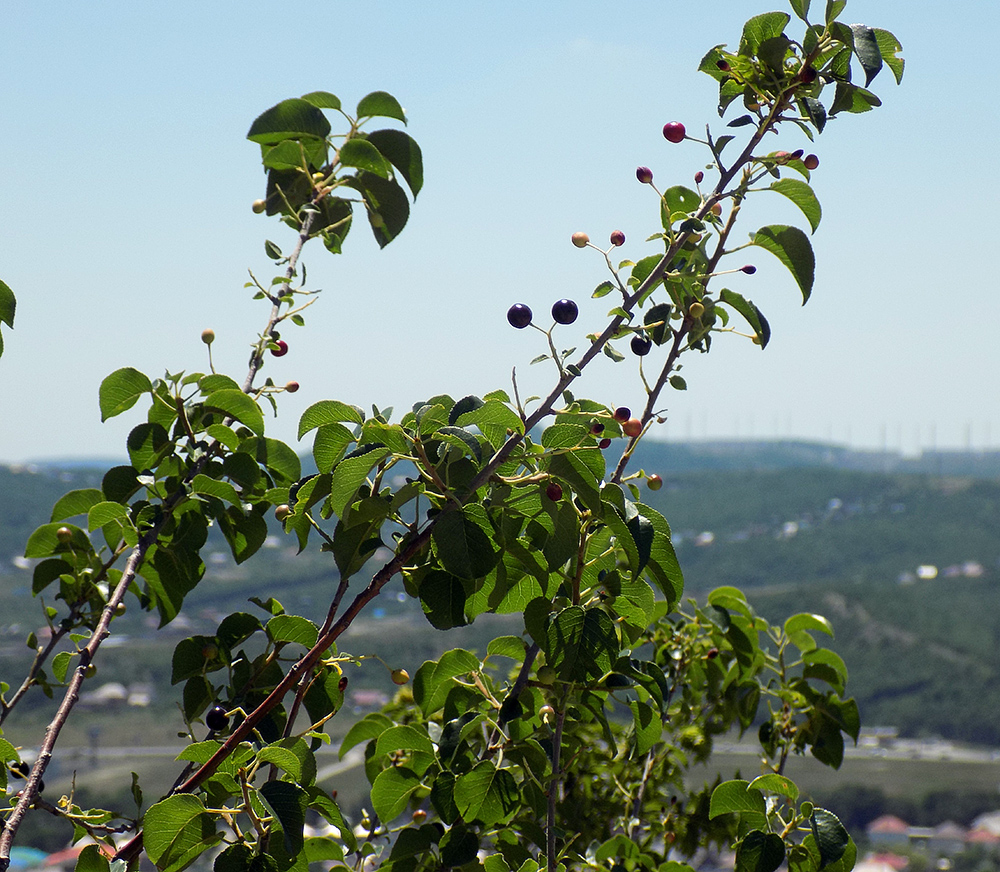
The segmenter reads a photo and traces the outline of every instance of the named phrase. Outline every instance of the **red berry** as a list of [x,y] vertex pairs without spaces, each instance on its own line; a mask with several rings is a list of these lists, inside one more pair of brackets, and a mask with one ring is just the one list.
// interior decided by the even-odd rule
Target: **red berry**
[[630,345],[632,352],[638,356],[644,356],[648,354],[652,346],[652,342],[648,337],[637,335],[631,339]]
[[599,448],[603,450],[607,448],[611,445],[612,440],[606,437],[601,439],[599,443]]
[[510,325],[518,329],[522,329],[526,327],[531,323],[532,317],[531,309],[526,304],[518,303],[511,306],[508,310],[507,315],[507,319]]
[[619,407],[614,410],[613,416],[616,421],[623,423],[631,418],[631,410],[627,407]]
[[663,126],[663,137],[672,143],[678,143],[684,140],[686,136],[686,131],[684,125],[679,122],[669,122]]
[[610,236],[610,241],[613,246],[622,246],[625,242],[625,235],[623,231],[619,230],[614,230]]
[[588,235],[583,232],[576,232],[572,234],[571,240],[575,246],[581,248],[586,247],[590,240]]
[[278,339],[276,343],[276,347],[271,348],[271,354],[276,357],[284,356],[288,351],[288,344],[283,340]]
[[638,419],[632,418],[625,422],[622,426],[623,433],[627,436],[634,438],[642,432],[642,422]]
[[553,481],[548,484],[545,492],[548,499],[554,502],[558,502],[563,496],[563,490],[561,486],[558,482]]
[[749,275],[753,275],[758,269],[753,265],[746,265],[741,268],[741,272]]
[[716,647],[714,647],[709,649],[706,653],[706,659],[715,659],[719,654],[719,649]]
[[801,71],[799,75],[800,80],[805,83],[811,83],[815,81],[818,75],[817,69],[807,64]]
[[345,691],[348,685],[348,676],[341,676],[338,682],[338,690],[342,693]]
[[644,184],[651,184],[653,177],[653,173],[649,167],[641,166],[636,169],[636,176],[639,181]]
[[817,155],[813,154],[808,154],[803,160],[805,167],[809,170],[815,170],[819,165],[819,159]]
[[572,324],[577,319],[579,312],[577,304],[573,301],[568,299],[562,299],[555,302],[552,307],[551,313],[553,318],[557,323],[565,325]]
[[697,171],[694,176],[694,180],[696,184],[700,184],[704,179],[704,171]]

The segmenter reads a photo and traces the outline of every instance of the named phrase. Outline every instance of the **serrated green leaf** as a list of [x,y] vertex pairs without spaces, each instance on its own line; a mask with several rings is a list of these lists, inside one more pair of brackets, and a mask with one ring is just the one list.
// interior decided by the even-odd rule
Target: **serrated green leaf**
[[826,618],[820,615],[805,613],[799,613],[788,618],[783,625],[786,635],[791,636],[803,630],[812,630],[822,632],[832,637],[834,636],[834,631],[832,626]]
[[471,771],[459,776],[455,783],[454,794],[455,801],[463,818],[467,821],[480,820],[484,827],[490,827],[508,818],[517,809],[520,792],[513,776],[507,769],[497,769],[491,761],[485,760],[477,764]]
[[897,83],[900,83],[903,75],[905,62],[897,53],[903,48],[897,38],[889,31],[874,27],[873,32],[883,61],[891,70]]
[[755,829],[747,833],[737,846],[734,872],[775,872],[785,860],[785,844],[779,835]]
[[760,789],[749,789],[749,782],[739,779],[720,783],[713,791],[710,803],[709,818],[713,819],[723,814],[738,813],[749,826],[763,826],[765,822],[766,803]]
[[272,617],[265,625],[265,629],[269,637],[275,642],[296,643],[308,649],[313,647],[318,639],[318,629],[315,624],[303,617],[285,614]]
[[263,415],[259,407],[252,398],[240,390],[228,388],[214,391],[204,400],[204,404],[207,408],[216,409],[243,424],[259,436],[263,436],[264,428],[264,422]]
[[187,866],[221,838],[221,834],[216,834],[213,821],[199,798],[190,794],[178,794],[156,803],[147,810],[143,818],[144,848],[150,860],[165,872],[177,872]]
[[425,716],[429,715],[438,710],[443,705],[448,693],[454,685],[453,680],[457,676],[478,670],[480,666],[479,659],[469,652],[461,649],[456,649],[446,652],[438,661],[426,661],[418,670],[413,680],[413,692],[415,701]]
[[373,782],[370,795],[373,808],[381,821],[389,824],[404,811],[413,792],[421,786],[420,778],[416,773],[406,767],[389,767],[378,774]]
[[302,414],[298,427],[298,440],[302,438],[308,432],[323,425],[338,422],[346,422],[356,424],[362,424],[364,420],[364,415],[360,408],[339,401],[325,400],[313,404]]

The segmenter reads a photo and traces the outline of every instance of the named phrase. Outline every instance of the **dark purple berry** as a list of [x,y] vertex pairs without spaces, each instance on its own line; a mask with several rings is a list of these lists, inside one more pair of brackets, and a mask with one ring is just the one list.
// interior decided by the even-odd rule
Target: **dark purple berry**
[[548,484],[546,491],[546,495],[552,502],[557,502],[563,497],[563,490],[561,486],[558,482],[553,481]]
[[653,173],[649,167],[641,166],[636,169],[636,176],[639,181],[644,184],[651,184],[653,177]]
[[753,265],[746,265],[740,268],[742,272],[749,275],[753,275],[758,269]]
[[610,235],[610,241],[612,245],[617,247],[623,245],[625,242],[625,235],[623,231],[619,230],[615,230]]
[[555,302],[552,307],[551,313],[553,318],[557,323],[565,325],[572,324],[577,319],[579,312],[577,304],[573,301],[568,299],[562,299]]
[[518,303],[511,306],[508,310],[507,315],[507,319],[510,325],[518,329],[522,329],[526,327],[531,323],[532,317],[531,309],[526,304]]
[[645,356],[650,352],[652,345],[652,341],[647,337],[639,335],[635,335],[631,340],[630,346],[633,353],[639,356]]
[[614,410],[613,418],[620,423],[623,423],[631,418],[631,410],[627,407],[619,407]]
[[606,437],[601,439],[599,443],[599,448],[603,450],[611,446],[612,439]]
[[216,732],[225,730],[229,722],[229,717],[225,710],[222,706],[216,705],[207,712],[205,718],[206,725],[212,730]]
[[605,430],[605,426],[602,422],[596,421],[591,424],[590,430],[592,434],[597,435],[601,434]]

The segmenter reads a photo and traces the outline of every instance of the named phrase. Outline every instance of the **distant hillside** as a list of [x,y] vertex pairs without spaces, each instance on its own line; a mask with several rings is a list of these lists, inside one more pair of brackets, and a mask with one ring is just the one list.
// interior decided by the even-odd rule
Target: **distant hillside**
[[[894,455],[871,455],[807,442],[646,444],[635,465],[664,476],[664,489],[642,495],[669,519],[690,595],[701,595],[724,583],[742,586],[760,612],[775,622],[799,610],[828,614],[838,631],[835,646],[851,668],[850,692],[858,698],[865,724],[892,724],[911,735],[939,735],[1000,746],[1000,609],[1000,453],[941,453],[908,460]],[[191,632],[212,632],[219,612],[246,607],[247,592],[271,591],[291,609],[306,612],[325,601],[336,573],[328,556],[313,550],[292,560],[293,544],[277,535],[267,543],[261,560],[237,568],[221,540],[206,553],[208,579],[190,596],[185,611]],[[54,501],[68,489],[99,486],[103,467],[0,467],[0,606],[28,620],[31,572],[19,558],[30,530],[48,521]],[[393,640],[419,658],[433,655],[442,635],[428,629],[411,602],[391,585],[366,623],[368,640],[379,620],[410,621],[413,632],[394,631]],[[138,616],[129,633],[143,633]]]

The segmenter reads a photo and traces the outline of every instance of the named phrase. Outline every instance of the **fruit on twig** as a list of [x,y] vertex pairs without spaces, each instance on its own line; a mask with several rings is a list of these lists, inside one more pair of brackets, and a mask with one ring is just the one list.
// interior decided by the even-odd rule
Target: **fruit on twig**
[[705,306],[699,300],[691,303],[688,309],[688,313],[691,318],[696,319],[700,318],[705,313]]
[[714,647],[709,649],[706,653],[706,659],[715,659],[719,654],[719,649],[716,647]]
[[539,683],[550,687],[555,681],[557,677],[556,671],[551,665],[545,664],[538,669],[537,674],[537,679]]
[[746,274],[751,275],[755,274],[757,268],[753,265],[748,264],[740,268],[740,271]]
[[208,328],[202,331],[201,338],[202,342],[207,345],[211,345],[215,339],[215,334],[214,330]]
[[716,202],[717,203],[713,203],[709,210],[711,214],[715,215],[716,217],[721,216],[722,212],[722,207],[720,203]]
[[288,381],[285,386],[285,390],[290,393],[294,393],[298,391],[300,387],[299,383],[296,381]]
[[601,439],[598,444],[600,449],[605,449],[610,447],[612,440],[606,436],[605,438]]
[[652,346],[652,340],[647,337],[640,335],[636,335],[631,339],[630,346],[632,352],[638,356],[644,356],[648,354]]
[[684,140],[686,136],[686,130],[684,125],[679,122],[669,122],[663,126],[663,137],[672,143],[678,143]]
[[622,430],[625,435],[631,438],[639,436],[643,429],[641,420],[635,418],[631,418],[622,425]]
[[625,235],[623,231],[619,230],[614,230],[610,235],[610,241],[612,245],[617,247],[623,245],[625,242]]
[[69,543],[72,538],[72,530],[69,528],[64,526],[57,529],[56,534],[57,541],[60,543],[65,544]]
[[805,65],[799,73],[799,80],[807,84],[814,82],[818,75],[818,71],[810,65]]
[[545,493],[549,500],[556,502],[562,498],[563,494],[563,490],[561,486],[558,482],[552,481],[547,485]]
[[813,154],[808,154],[803,159],[803,163],[808,170],[815,170],[819,165],[819,159],[817,155]]
[[262,199],[258,199],[253,201],[252,206],[252,211],[256,214],[260,214],[264,212],[266,208],[266,201]]
[[342,675],[338,682],[338,690],[342,693],[346,691],[349,681],[348,677],[346,675]]
[[590,430],[592,434],[596,435],[600,435],[604,431],[605,427],[604,423],[598,421],[594,421],[591,425]]
[[547,720],[550,717],[554,716],[555,712],[554,708],[550,705],[544,705],[539,708],[539,715],[543,720]]
[[730,65],[725,59],[721,59],[717,61],[716,65],[718,69],[724,72],[730,71]]
[[575,247],[581,248],[586,247],[590,241],[587,233],[579,231],[572,234],[571,239]]
[[410,679],[408,672],[404,669],[398,668],[391,671],[391,678],[394,684],[399,685],[404,685],[408,683]]
[[127,605],[123,602],[119,602],[115,607],[114,612],[116,616],[120,616],[125,614],[127,610]]
[[641,166],[636,169],[636,176],[639,181],[644,184],[651,184],[653,177],[653,173],[649,167]]
[[276,507],[275,512],[275,518],[280,522],[284,521],[291,513],[291,507],[287,504],[281,504]]
[[217,705],[209,709],[205,717],[205,722],[209,729],[215,732],[218,732],[226,729],[229,722],[229,717],[224,707]]
[[509,308],[507,314],[507,319],[510,325],[518,329],[522,329],[526,327],[531,323],[532,317],[531,309],[527,305],[520,303],[516,303]]
[[627,407],[619,407],[614,410],[613,415],[614,419],[620,423],[623,423],[631,418],[631,410]]
[[699,170],[695,173],[694,178],[695,183],[700,184],[704,179],[704,172]]
[[662,477],[657,474],[648,477],[647,482],[647,486],[651,491],[656,491],[662,488],[663,482]]
[[94,677],[97,673],[97,666],[92,662],[88,663],[84,670],[84,677],[88,679]]
[[275,344],[276,347],[272,347],[270,350],[273,356],[278,357],[284,356],[288,351],[288,345],[286,341],[279,339]]
[[557,323],[565,325],[572,324],[577,319],[579,312],[577,304],[573,301],[568,299],[562,299],[555,302],[552,307],[551,313],[553,318]]
[[427,812],[422,809],[416,809],[412,814],[412,821],[418,824],[423,822],[427,817]]

